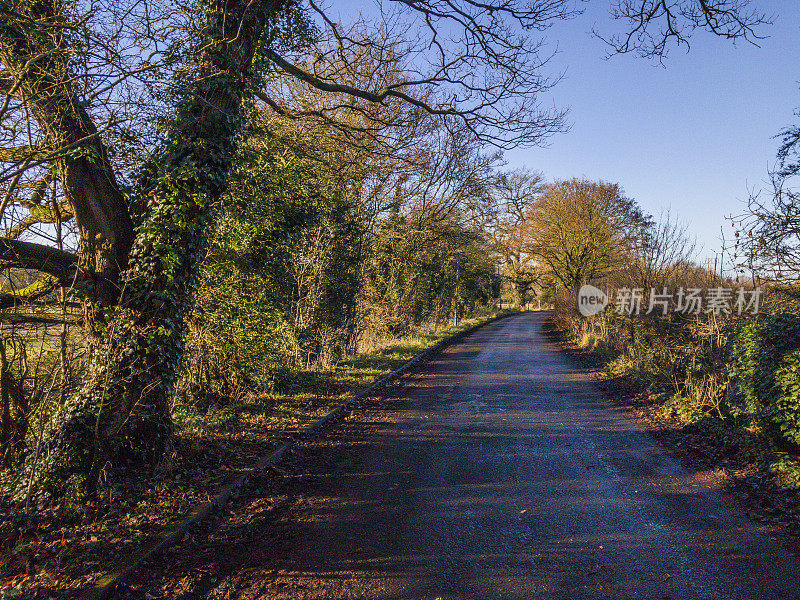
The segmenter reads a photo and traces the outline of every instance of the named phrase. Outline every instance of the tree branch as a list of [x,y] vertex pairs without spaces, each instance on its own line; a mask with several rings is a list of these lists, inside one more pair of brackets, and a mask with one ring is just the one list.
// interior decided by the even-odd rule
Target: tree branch
[[78,257],[74,254],[36,243],[0,238],[0,261],[7,266],[37,270],[54,276],[63,284],[69,283],[76,273]]
[[34,301],[51,292],[59,286],[59,280],[51,274],[44,278],[18,290],[0,291],[0,310],[9,308],[19,303],[28,303]]
[[0,313],[0,323],[16,324],[25,323],[50,324],[79,324],[83,322],[83,316],[78,314],[65,314],[25,313],[12,312],[8,313]]

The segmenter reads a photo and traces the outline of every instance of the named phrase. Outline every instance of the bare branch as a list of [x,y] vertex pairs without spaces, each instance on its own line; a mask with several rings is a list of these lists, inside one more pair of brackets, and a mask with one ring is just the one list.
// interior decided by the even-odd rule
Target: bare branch
[[47,246],[30,242],[0,238],[0,262],[7,266],[32,269],[53,275],[65,284],[71,281],[76,271],[78,260],[76,255]]
[[78,314],[34,313],[30,313],[8,312],[9,313],[0,312],[0,323],[17,324],[27,323],[48,324],[79,324],[83,322],[83,316]]
[[628,24],[624,33],[607,36],[595,31],[596,35],[610,46],[612,54],[636,53],[643,57],[661,60],[667,56],[671,44],[689,47],[691,38],[696,30],[704,30],[721,37],[735,41],[742,40],[755,45],[766,36],[761,33],[762,28],[772,23],[774,17],[750,8],[750,0],[615,0],[611,10],[612,19]]
[[0,291],[0,310],[12,307],[17,304],[30,303],[48,294],[54,290],[59,286],[59,280],[53,276],[47,276],[19,290]]

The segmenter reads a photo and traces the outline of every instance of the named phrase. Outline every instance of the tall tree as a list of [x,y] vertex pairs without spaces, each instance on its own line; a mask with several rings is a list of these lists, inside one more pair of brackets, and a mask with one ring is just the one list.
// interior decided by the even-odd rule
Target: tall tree
[[133,242],[133,223],[97,128],[79,97],[76,83],[72,77],[73,61],[74,8],[69,1],[51,0],[15,0],[3,6],[0,30],[0,56],[8,99],[19,99],[28,107],[42,133],[37,148],[15,148],[8,162],[21,155],[31,161],[47,156],[65,191],[66,200],[73,209],[81,235],[80,260],[49,247],[6,238],[0,241],[0,256],[49,273],[66,284],[75,268],[93,282],[95,297],[112,304],[118,296],[118,277],[127,264],[127,256]]
[[577,293],[581,285],[609,274],[623,264],[630,246],[650,220],[632,199],[625,197],[618,184],[574,179],[552,183],[544,188],[539,198],[528,211],[524,225],[527,251],[545,266],[575,298],[577,308]]
[[[29,462],[19,489],[26,490],[38,480],[52,487],[51,492],[62,493],[73,487],[93,493],[100,472],[113,454],[130,454],[151,463],[157,460],[170,440],[171,426],[167,404],[181,355],[184,332],[183,318],[213,207],[223,190],[234,152],[234,137],[239,128],[240,110],[247,88],[252,61],[263,42],[267,47],[280,31],[277,22],[288,5],[281,0],[254,3],[212,1],[200,5],[205,22],[196,39],[176,117],[170,125],[164,145],[145,168],[140,179],[136,236],[130,250],[118,294],[122,297],[116,310],[97,319],[98,339],[92,351],[86,384],[54,417],[43,448],[43,460]],[[3,40],[7,53],[21,47]],[[20,29],[28,24],[20,19]]]
[[527,304],[530,288],[542,277],[534,257],[529,251],[525,236],[525,224],[531,208],[544,188],[544,177],[538,172],[527,170],[518,170],[499,175],[491,189],[492,201],[491,210],[487,224],[487,229],[491,235],[495,251],[501,258],[505,277],[511,286],[516,307],[522,307]]
[[800,193],[798,189],[798,177],[800,173],[800,127],[796,126],[781,131],[782,143],[778,152],[778,166],[770,174],[772,189],[765,199],[763,192],[754,194],[749,198],[747,211],[731,219],[736,227],[733,259],[739,274],[752,273],[756,278],[776,282],[794,295],[798,296],[797,285],[800,281]]

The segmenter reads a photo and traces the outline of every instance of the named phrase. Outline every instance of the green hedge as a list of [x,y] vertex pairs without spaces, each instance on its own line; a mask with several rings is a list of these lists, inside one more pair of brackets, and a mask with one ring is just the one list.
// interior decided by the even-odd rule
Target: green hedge
[[771,315],[761,316],[742,328],[733,345],[728,369],[731,380],[728,408],[732,415],[758,424],[779,440],[789,442],[795,446],[800,445],[800,315],[782,313]]

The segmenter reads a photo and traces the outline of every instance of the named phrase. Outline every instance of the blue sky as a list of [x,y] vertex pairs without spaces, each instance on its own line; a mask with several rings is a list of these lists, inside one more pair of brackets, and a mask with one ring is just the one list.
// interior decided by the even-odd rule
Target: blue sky
[[651,214],[668,208],[688,224],[703,247],[701,256],[711,256],[720,248],[720,226],[726,226],[725,216],[741,211],[750,190],[767,187],[768,169],[773,166],[779,141],[773,137],[784,127],[800,121],[793,113],[800,105],[800,2],[755,0],[753,5],[775,14],[775,24],[763,30],[771,37],[760,42],[760,48],[742,42],[735,45],[699,31],[693,38],[691,50],[673,49],[663,67],[628,54],[605,60],[606,46],[589,33],[593,25],[608,29],[607,2],[592,1],[583,16],[552,28],[546,36],[560,50],[549,67],[555,72],[563,71],[566,77],[548,94],[546,102],[570,109],[571,132],[551,138],[548,148],[519,149],[505,154],[510,166],[526,166],[543,172],[549,179],[579,176],[617,182]]
[[[551,51],[558,50],[544,74],[565,76],[541,101],[558,109],[569,108],[570,132],[551,137],[546,147],[507,151],[505,155],[510,167],[526,166],[541,172],[550,180],[584,176],[617,183],[648,212],[655,215],[667,209],[690,227],[702,248],[698,258],[713,257],[721,248],[721,228],[732,234],[725,217],[742,211],[750,191],[769,188],[767,171],[774,166],[779,141],[774,137],[784,128],[800,121],[794,114],[800,105],[800,2],[793,0],[751,0],[752,7],[774,16],[774,23],[759,30],[769,36],[756,46],[745,42],[733,43],[699,30],[691,38],[691,49],[673,47],[662,65],[629,54],[606,59],[608,47],[590,33],[593,27],[610,34],[616,26],[608,15],[610,0],[591,0],[579,3],[585,9],[581,17],[557,23],[543,34]],[[377,16],[376,3],[351,0],[328,0],[335,9],[331,14],[346,22],[358,13]]]

